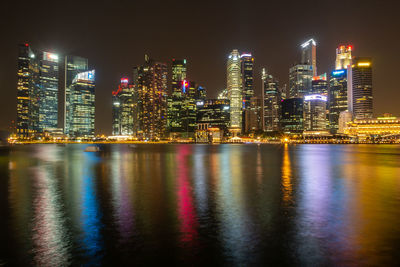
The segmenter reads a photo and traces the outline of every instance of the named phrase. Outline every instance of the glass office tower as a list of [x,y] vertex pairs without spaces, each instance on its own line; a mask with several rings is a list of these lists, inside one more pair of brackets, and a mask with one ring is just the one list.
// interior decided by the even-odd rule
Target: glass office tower
[[72,81],[70,88],[69,109],[68,127],[69,131],[69,136],[73,138],[93,138],[95,129],[95,70],[87,71],[86,72],[78,73]]
[[313,69],[312,65],[304,65],[300,64],[294,66],[289,69],[289,97],[292,98],[301,98],[305,95],[311,94],[312,90]]
[[351,70],[352,74],[352,109],[355,119],[368,119],[373,117],[373,109],[372,70],[372,63],[371,58],[355,58],[354,63]]
[[40,131],[44,131],[57,128],[58,126],[58,94],[59,72],[59,58],[57,54],[46,52],[41,52],[40,55],[40,79],[39,102],[39,127]]
[[167,65],[150,59],[146,54],[144,64],[134,68],[134,85],[137,91],[138,96],[137,100],[138,110],[138,128],[136,134],[139,139],[150,140],[158,140],[166,136],[167,128]]
[[317,72],[316,53],[316,44],[315,40],[311,39],[301,45],[301,64],[308,65],[312,66],[312,74],[313,76],[317,76]]
[[348,87],[347,74],[348,70],[344,69],[340,70],[336,70],[332,72],[329,82],[329,93],[328,97],[329,105],[328,103],[329,109],[329,126],[330,132],[334,134],[337,133],[339,126],[339,117],[341,112],[348,110]]
[[242,91],[241,70],[241,66],[240,55],[238,50],[233,50],[230,54],[228,58],[227,65],[227,85],[228,97],[230,101],[230,127],[232,131],[236,133],[240,133],[242,129],[242,110],[243,106],[242,101]]
[[262,70],[262,100],[263,122],[262,120],[263,126],[263,130],[269,132],[280,131],[280,113],[281,103],[280,105],[281,98],[281,94],[279,88],[279,84],[277,80],[270,74],[269,75],[264,67]]
[[18,48],[18,55],[17,86],[17,116],[16,125],[17,137],[20,139],[27,139],[33,137],[39,130],[38,126],[39,118],[39,108],[38,104],[40,83],[39,85],[39,64],[38,57],[27,43],[25,44],[20,44]]
[[137,123],[137,103],[135,100],[134,84],[130,83],[128,78],[122,78],[117,90],[112,92],[112,100],[113,104],[112,109],[113,117],[113,121],[112,125],[113,129],[112,133],[114,135],[133,136],[136,123]]
[[69,125],[70,103],[70,88],[72,84],[74,78],[80,73],[88,71],[88,59],[77,56],[69,55],[65,57],[65,69],[64,67],[65,73],[64,100],[64,120],[63,124],[64,128],[64,133],[67,134],[69,133]]

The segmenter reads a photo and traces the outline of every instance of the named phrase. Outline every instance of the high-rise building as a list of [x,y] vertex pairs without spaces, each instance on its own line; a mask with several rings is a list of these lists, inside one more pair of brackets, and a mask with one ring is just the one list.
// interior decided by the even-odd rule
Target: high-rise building
[[262,108],[262,98],[255,96],[253,96],[250,100],[250,106],[246,109],[245,116],[246,114],[245,121],[245,125],[244,129],[246,133],[254,133],[263,129],[262,126],[263,117]]
[[39,121],[38,126],[40,131],[44,131],[54,129],[58,127],[58,98],[59,68],[59,58],[57,54],[46,52],[39,53],[40,57],[40,73],[39,108]]
[[287,134],[302,134],[304,127],[303,121],[304,123],[303,110],[303,98],[292,98],[286,99],[281,101],[281,119],[282,131]]
[[319,94],[315,94],[311,95],[304,96],[304,131],[323,131],[327,130],[326,111],[327,96]]
[[186,89],[185,85],[186,81],[186,76],[187,70],[186,63],[186,59],[178,60],[180,59],[173,59],[172,62],[171,90],[171,94],[168,98],[168,118],[167,123],[169,132],[174,135],[181,133],[185,131],[184,126],[183,118],[185,113],[184,109],[185,95],[184,89]]
[[227,84],[228,98],[230,101],[230,128],[232,132],[236,134],[241,132],[242,128],[242,110],[243,106],[242,101],[242,93],[241,70],[241,63],[239,51],[235,49],[230,54],[228,58],[227,65]]
[[344,46],[346,45],[340,45],[336,50],[336,55],[335,70],[347,69],[350,64],[351,66],[352,62],[352,46],[350,45]]
[[196,129],[196,100],[197,86],[194,81],[187,82],[189,81],[184,80],[182,85],[183,89],[183,93],[184,101],[183,99],[182,118],[182,124],[184,133],[183,137],[190,138],[194,138],[194,133]]
[[226,99],[230,99],[228,97],[228,90],[226,89],[224,89],[219,93],[217,98],[220,100]]
[[134,86],[137,91],[138,119],[138,128],[136,134],[138,138],[148,140],[158,140],[166,135],[167,119],[167,65],[150,59],[146,54],[144,64],[134,68]]
[[70,88],[75,77],[80,73],[85,72],[89,70],[88,65],[88,59],[77,56],[73,56],[69,55],[65,57],[65,65],[64,69],[65,73],[65,78],[64,83],[65,81],[64,92],[64,118],[63,125],[65,134],[69,133],[68,125],[70,124],[68,120],[70,117]]
[[289,97],[292,98],[301,98],[305,95],[309,95],[312,91],[312,87],[313,69],[312,65],[295,65],[289,69]]
[[68,125],[65,127],[69,129],[69,136],[73,138],[90,138],[94,137],[95,125],[95,70],[78,73],[72,81],[72,83],[69,88],[70,88],[69,95],[69,112],[68,114],[69,118],[67,119]]
[[329,109],[329,128],[330,132],[334,134],[337,133],[339,126],[339,117],[341,112],[348,110],[348,85],[347,76],[348,70],[344,69],[336,70],[332,72],[330,77],[329,84],[329,92],[328,97],[329,105],[328,103]]
[[242,121],[243,131],[247,133],[249,122],[246,122],[246,118],[251,118],[249,117],[250,113],[246,115],[246,110],[250,108],[251,103],[251,99],[254,95],[253,80],[253,73],[254,57],[249,53],[245,53],[241,54],[241,72],[242,88],[243,100],[242,105],[243,103]]
[[312,80],[312,94],[321,94],[325,96],[329,95],[328,94],[328,87],[327,74],[325,73],[323,74],[318,76],[314,76]]
[[28,44],[21,44],[19,47],[18,64],[17,81],[17,134],[20,139],[35,137],[36,134],[55,129],[58,125],[58,55],[53,53],[37,51],[33,50]]
[[311,39],[301,45],[301,64],[308,65],[312,66],[312,76],[317,76],[317,72],[316,53],[316,44],[315,40]]
[[24,139],[31,138],[35,133],[39,131],[38,127],[39,117],[39,108],[38,104],[39,96],[39,67],[38,56],[33,51],[28,43],[19,45],[18,58],[17,83],[17,109],[16,132],[19,139]]
[[196,89],[195,98],[196,102],[199,101],[205,101],[207,96],[206,88],[202,86],[198,85],[197,85]]
[[216,127],[226,132],[228,131],[230,122],[230,105],[229,100],[225,99],[209,99],[202,102],[197,102],[197,124],[207,124],[208,127]]
[[369,119],[373,117],[373,110],[372,71],[372,65],[371,58],[355,58],[351,69],[352,75],[352,109],[355,119]]
[[245,109],[250,106],[250,99],[254,96],[253,79],[253,73],[254,57],[249,53],[245,53],[240,56],[241,60],[241,71],[242,83],[243,101],[244,107]]
[[280,119],[281,111],[280,113],[281,103],[280,105],[281,99],[281,94],[279,88],[279,84],[277,80],[270,74],[269,75],[264,67],[262,70],[262,110],[263,114],[262,125],[263,130],[268,132],[279,131],[280,129]]
[[117,90],[112,92],[113,104],[112,108],[113,116],[113,121],[112,125],[113,131],[113,135],[117,135],[130,136],[134,135],[135,124],[137,123],[137,101],[135,101],[135,97],[134,84],[130,83],[128,78],[122,78]]

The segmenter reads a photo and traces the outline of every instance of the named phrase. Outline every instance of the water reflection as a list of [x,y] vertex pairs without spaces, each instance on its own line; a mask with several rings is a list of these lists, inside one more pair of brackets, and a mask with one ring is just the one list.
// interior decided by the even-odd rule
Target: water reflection
[[191,245],[196,239],[198,234],[197,229],[198,225],[196,213],[193,201],[192,190],[189,179],[189,171],[188,169],[190,165],[188,158],[191,153],[191,146],[185,145],[180,145],[177,152],[178,176],[178,186],[177,190],[178,200],[178,207],[179,218],[181,222],[180,230],[181,234],[181,242]]
[[0,158],[0,206],[0,236],[6,247],[0,251],[0,261],[10,265],[131,265],[135,264],[160,265],[165,263],[199,265],[391,265],[400,261],[397,251],[400,247],[400,228],[397,223],[400,216],[400,146],[266,145],[139,145],[133,148],[125,145],[106,146],[103,153],[84,152],[84,145],[68,145],[64,147],[49,145],[18,146],[8,155]]
[[87,258],[87,264],[92,265],[100,264],[102,255],[100,253],[103,245],[100,231],[102,227],[101,218],[101,211],[98,202],[98,198],[95,186],[95,180],[94,169],[96,165],[100,160],[97,154],[89,152],[84,154],[80,168],[81,167],[82,174],[80,179],[81,181],[81,191],[80,195],[81,199],[80,211],[81,237],[80,241],[86,258]]
[[111,173],[112,201],[114,208],[114,212],[116,223],[120,237],[119,241],[122,245],[128,243],[134,234],[134,212],[132,203],[133,183],[133,178],[131,175],[133,172],[132,167],[133,159],[132,154],[125,150],[121,151],[116,151],[112,152]]
[[282,167],[282,178],[283,196],[283,200],[285,203],[285,205],[289,205],[292,199],[292,183],[291,178],[292,180],[292,174],[290,157],[289,152],[289,148],[288,144],[284,144],[283,160]]

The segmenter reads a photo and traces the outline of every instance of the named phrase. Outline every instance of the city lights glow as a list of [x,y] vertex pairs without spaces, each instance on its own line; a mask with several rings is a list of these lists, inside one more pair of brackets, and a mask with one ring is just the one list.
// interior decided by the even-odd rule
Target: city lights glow
[[304,100],[306,101],[317,100],[327,101],[327,97],[322,95],[316,94],[312,94],[314,95],[310,95],[304,96]]
[[345,70],[336,70],[338,71],[333,71],[332,74],[334,76],[340,75],[345,73]]
[[302,48],[304,48],[310,45],[311,44],[315,46],[316,46],[316,44],[315,40],[311,39],[301,45]]
[[367,67],[371,65],[371,63],[369,62],[361,62],[356,65],[359,67]]

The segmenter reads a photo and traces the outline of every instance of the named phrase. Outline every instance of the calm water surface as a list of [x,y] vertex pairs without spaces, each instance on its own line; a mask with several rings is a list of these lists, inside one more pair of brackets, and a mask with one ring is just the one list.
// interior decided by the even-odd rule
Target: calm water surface
[[49,266],[119,264],[139,264],[240,265],[263,265],[270,264],[291,265],[394,265],[400,263],[400,146],[388,145],[184,145],[106,145],[101,153],[84,152],[85,145],[28,145],[14,147],[9,154],[0,154],[0,265],[32,265]]

